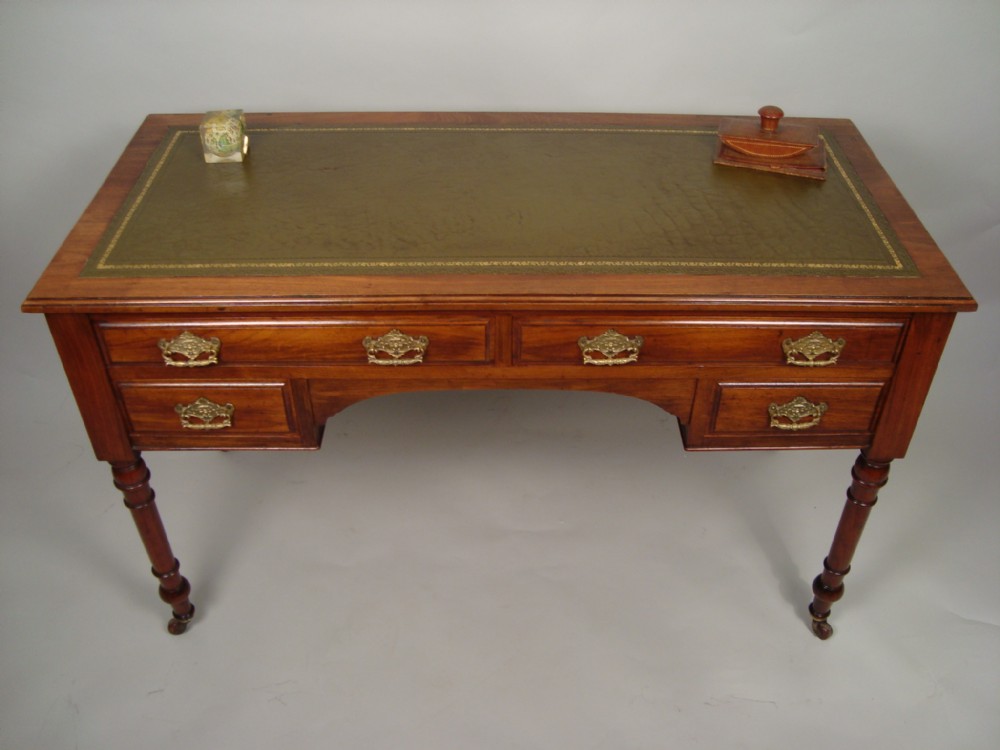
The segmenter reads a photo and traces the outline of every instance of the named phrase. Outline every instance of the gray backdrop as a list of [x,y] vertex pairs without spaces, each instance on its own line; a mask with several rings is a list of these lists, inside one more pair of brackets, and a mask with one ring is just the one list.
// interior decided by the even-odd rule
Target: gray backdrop
[[[848,2],[607,0],[54,1],[0,0],[0,256],[2,260],[0,530],[0,747],[406,747],[789,747],[996,747],[1000,618],[997,491],[998,245],[1000,238],[1000,6],[993,0]],[[852,118],[981,304],[979,313],[959,317],[907,460],[898,462],[864,538],[831,641],[820,645],[807,631],[802,611],[840,511],[852,453],[683,455],[672,419],[645,403],[598,394],[419,394],[360,403],[332,421],[320,454],[148,454],[163,513],[202,616],[187,636],[171,640],[143,554],[106,470],[94,460],[41,316],[21,316],[17,307],[146,114],[241,107],[249,111],[340,110],[549,110],[751,114],[763,103],[778,103],[790,115]]]

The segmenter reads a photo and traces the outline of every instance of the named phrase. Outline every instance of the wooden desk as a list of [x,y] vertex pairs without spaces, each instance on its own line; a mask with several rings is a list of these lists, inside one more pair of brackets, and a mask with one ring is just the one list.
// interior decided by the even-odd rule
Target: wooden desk
[[248,115],[252,150],[244,164],[204,164],[197,135],[198,115],[149,116],[26,301],[24,311],[45,313],[98,460],[108,461],[147,550],[164,599],[173,609],[169,632],[183,633],[194,615],[188,581],[181,575],[156,508],[142,449],[318,449],[325,421],[354,401],[392,392],[485,388],[530,388],[607,391],[645,399],[676,415],[687,450],[860,448],[840,525],[812,593],[813,630],[822,639],[866,520],[893,460],[905,454],[956,312],[974,310],[976,304],[849,120],[817,120],[830,158],[826,182],[712,165],[717,117],[620,115],[387,114]]

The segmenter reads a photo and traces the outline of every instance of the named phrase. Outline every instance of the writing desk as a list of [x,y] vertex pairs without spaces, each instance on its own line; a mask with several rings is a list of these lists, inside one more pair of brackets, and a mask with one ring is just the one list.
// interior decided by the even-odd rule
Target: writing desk
[[354,402],[381,394],[424,390],[518,388],[605,391],[646,399],[676,416],[688,450],[860,448],[842,517],[812,593],[813,631],[823,639],[832,633],[827,619],[891,461],[905,454],[956,312],[974,310],[976,303],[848,120],[816,120],[828,155],[826,181],[713,165],[719,118],[700,116],[472,114],[249,114],[250,153],[242,164],[205,164],[195,115],[149,116],[23,305],[25,312],[44,312],[98,460],[108,461],[149,555],[162,599],[172,607],[170,633],[183,633],[195,612],[159,516],[141,450],[316,449],[327,419]]

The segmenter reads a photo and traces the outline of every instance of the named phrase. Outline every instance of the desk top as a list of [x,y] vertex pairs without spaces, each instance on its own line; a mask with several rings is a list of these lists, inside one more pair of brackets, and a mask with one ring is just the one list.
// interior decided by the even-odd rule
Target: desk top
[[780,299],[788,303],[971,309],[975,303],[848,120],[816,120],[830,156],[828,179],[822,182],[713,165],[718,118],[692,116],[433,114],[248,114],[251,154],[243,164],[204,164],[197,132],[198,115],[153,115],[145,122],[25,304],[26,310],[153,308],[220,303],[226,307],[346,305],[377,301],[413,305],[473,298],[516,304],[525,300],[688,303],[706,299],[728,304],[753,304]]

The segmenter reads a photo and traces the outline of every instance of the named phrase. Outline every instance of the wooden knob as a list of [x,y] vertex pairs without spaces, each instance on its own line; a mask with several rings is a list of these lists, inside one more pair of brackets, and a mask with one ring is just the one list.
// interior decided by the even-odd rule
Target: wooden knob
[[761,130],[766,133],[773,133],[777,131],[780,119],[784,116],[784,112],[779,107],[772,105],[766,105],[758,110],[761,120]]

